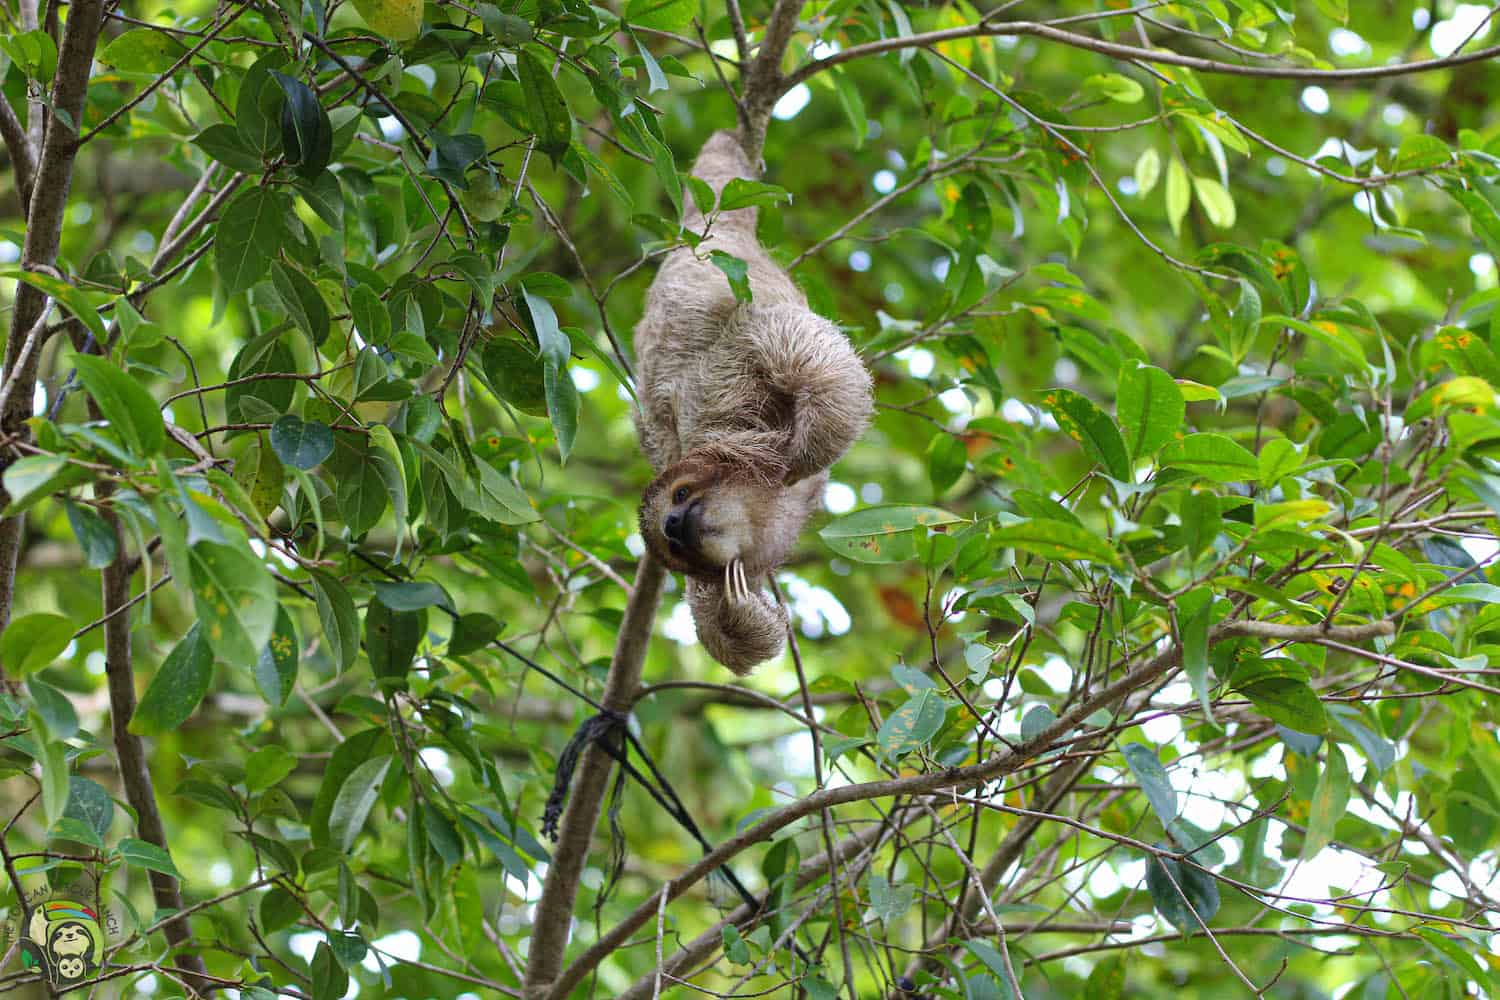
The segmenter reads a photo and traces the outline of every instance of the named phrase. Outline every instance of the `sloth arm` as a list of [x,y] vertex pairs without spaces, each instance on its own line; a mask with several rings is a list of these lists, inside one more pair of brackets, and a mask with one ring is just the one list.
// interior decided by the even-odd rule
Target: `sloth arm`
[[741,676],[748,674],[754,666],[779,654],[785,641],[787,621],[784,611],[755,586],[732,597],[724,582],[689,578],[686,585],[686,594],[699,640],[713,658]]

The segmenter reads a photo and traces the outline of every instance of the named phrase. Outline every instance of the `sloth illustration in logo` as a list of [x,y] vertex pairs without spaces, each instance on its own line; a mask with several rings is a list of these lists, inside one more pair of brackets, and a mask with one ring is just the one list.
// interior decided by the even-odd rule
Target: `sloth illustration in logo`
[[23,965],[28,968],[40,968],[54,989],[64,990],[80,984],[99,968],[103,950],[103,937],[97,917],[91,909],[70,900],[56,900],[41,904],[30,912],[22,949]]

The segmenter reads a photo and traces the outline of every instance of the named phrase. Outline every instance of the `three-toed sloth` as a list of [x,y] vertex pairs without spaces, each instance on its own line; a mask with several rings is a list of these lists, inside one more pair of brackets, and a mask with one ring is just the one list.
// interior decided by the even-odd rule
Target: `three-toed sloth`
[[[759,580],[785,561],[801,529],[822,498],[829,468],[863,432],[872,411],[871,378],[839,327],[808,309],[805,297],[759,245],[756,236],[757,210],[749,208],[709,214],[690,209],[684,220],[688,228],[709,234],[696,248],[677,248],[664,261],[647,295],[645,313],[635,332],[639,402],[636,418],[642,446],[658,475],[644,493],[640,514],[641,534],[653,554],[668,567],[686,575],[686,593],[700,641],[714,658],[740,675],[781,652],[786,630],[785,612],[760,589]],[[692,170],[718,193],[732,178],[756,175],[735,134],[721,131],[707,141]],[[747,263],[751,302],[738,302],[724,273],[709,258],[716,249]]]

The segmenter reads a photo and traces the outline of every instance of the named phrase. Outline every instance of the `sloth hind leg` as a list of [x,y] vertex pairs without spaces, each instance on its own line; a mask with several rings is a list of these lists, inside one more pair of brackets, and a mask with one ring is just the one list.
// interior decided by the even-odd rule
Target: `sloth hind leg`
[[787,483],[794,483],[832,465],[864,431],[872,409],[870,376],[842,332],[832,323],[798,303],[763,304],[758,301],[738,309],[730,327],[735,350],[726,353],[751,384],[759,384],[771,392],[774,404],[766,414],[786,436]]

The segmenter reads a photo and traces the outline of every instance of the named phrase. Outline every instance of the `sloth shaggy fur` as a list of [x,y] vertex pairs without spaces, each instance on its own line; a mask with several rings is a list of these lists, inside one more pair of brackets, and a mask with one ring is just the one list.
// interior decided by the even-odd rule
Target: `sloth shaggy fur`
[[[643,497],[640,528],[648,546],[666,565],[687,575],[687,597],[702,644],[720,662],[740,674],[781,652],[786,628],[785,612],[760,589],[759,581],[786,559],[805,522],[820,503],[829,468],[863,432],[872,411],[871,378],[847,339],[834,324],[809,310],[804,296],[757,242],[755,208],[718,213],[707,219],[694,207],[684,218],[690,230],[709,233],[697,248],[675,249],[664,261],[648,293],[644,315],[634,332],[640,405],[635,415],[642,445],[658,475]],[[718,193],[732,178],[758,176],[733,133],[720,131],[706,142],[692,170]],[[746,262],[753,301],[738,303],[725,276],[709,259],[715,249]]]

